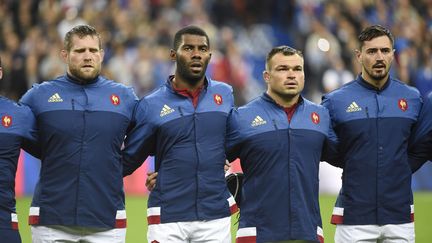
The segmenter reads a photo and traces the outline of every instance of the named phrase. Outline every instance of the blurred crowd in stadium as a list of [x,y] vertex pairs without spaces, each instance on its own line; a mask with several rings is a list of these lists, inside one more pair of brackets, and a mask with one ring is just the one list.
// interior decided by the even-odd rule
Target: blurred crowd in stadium
[[33,84],[64,74],[65,68],[59,57],[59,52],[65,32],[75,25],[85,23],[95,26],[102,34],[105,56],[103,74],[119,82],[134,86],[138,96],[142,97],[165,80],[166,75],[172,72],[174,63],[167,59],[173,35],[180,27],[190,24],[195,24],[205,29],[210,36],[213,54],[208,73],[213,79],[225,81],[233,86],[237,105],[241,105],[266,89],[261,76],[264,68],[265,54],[275,45],[291,45],[305,53],[306,83],[305,96],[319,103],[322,94],[352,79],[359,71],[359,66],[354,59],[353,51],[357,46],[356,34],[368,24],[380,24],[390,28],[395,36],[396,61],[392,73],[396,77],[418,88],[423,96],[432,90],[432,0],[304,0],[300,1],[286,0],[110,0],[0,0],[0,54],[3,62],[5,77],[0,84],[0,94],[16,100]]

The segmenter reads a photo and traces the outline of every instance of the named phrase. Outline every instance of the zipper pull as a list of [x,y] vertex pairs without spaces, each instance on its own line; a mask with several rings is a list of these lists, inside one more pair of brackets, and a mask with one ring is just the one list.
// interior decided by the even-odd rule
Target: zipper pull
[[178,109],[181,116],[185,116],[183,114],[183,112],[180,106],[179,105]]
[[275,127],[275,130],[279,130],[278,129],[275,119],[272,119],[273,126]]

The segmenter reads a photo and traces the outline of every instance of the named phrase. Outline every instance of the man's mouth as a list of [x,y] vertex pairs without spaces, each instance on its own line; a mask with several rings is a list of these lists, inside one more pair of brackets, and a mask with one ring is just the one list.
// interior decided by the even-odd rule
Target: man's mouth
[[377,64],[373,66],[373,68],[382,69],[380,68],[384,68],[387,67],[383,64]]
[[288,81],[283,83],[285,84],[283,85],[288,86],[297,86],[298,85],[296,81]]
[[192,63],[190,66],[191,70],[194,71],[201,71],[203,67],[204,66],[200,63]]

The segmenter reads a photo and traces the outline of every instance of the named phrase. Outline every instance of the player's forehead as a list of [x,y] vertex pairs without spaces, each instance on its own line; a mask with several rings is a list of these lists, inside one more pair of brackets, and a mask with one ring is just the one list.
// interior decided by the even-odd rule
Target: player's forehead
[[276,53],[270,60],[272,66],[278,67],[279,66],[295,67],[296,66],[303,66],[304,62],[303,58],[300,55],[296,54],[289,55],[285,55],[282,53]]
[[385,36],[380,36],[367,41],[364,41],[362,46],[362,50],[375,49],[385,49],[383,48],[391,49],[393,48],[392,45],[391,41],[388,37],[384,35]]
[[99,49],[99,40],[97,36],[88,35],[80,37],[81,36],[75,35],[71,37],[71,49],[81,49],[86,48]]
[[208,42],[206,37],[204,36],[192,34],[185,34],[181,36],[181,39],[180,46],[207,46],[208,48]]

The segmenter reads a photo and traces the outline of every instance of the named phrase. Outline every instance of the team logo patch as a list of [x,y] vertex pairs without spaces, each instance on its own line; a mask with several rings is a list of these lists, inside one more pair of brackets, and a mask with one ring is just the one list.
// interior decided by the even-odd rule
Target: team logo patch
[[113,94],[112,93],[110,100],[111,98],[111,103],[116,106],[120,104],[120,99],[117,95]]
[[8,115],[4,115],[1,120],[3,126],[6,127],[10,127],[12,124],[12,117]]
[[215,94],[213,97],[215,102],[217,105],[221,105],[223,102],[222,96],[218,94]]
[[312,112],[311,115],[311,119],[314,124],[319,124],[320,120],[320,119],[319,115],[315,112]]
[[401,110],[405,112],[408,108],[408,104],[406,100],[404,99],[399,99],[398,101],[398,105]]

